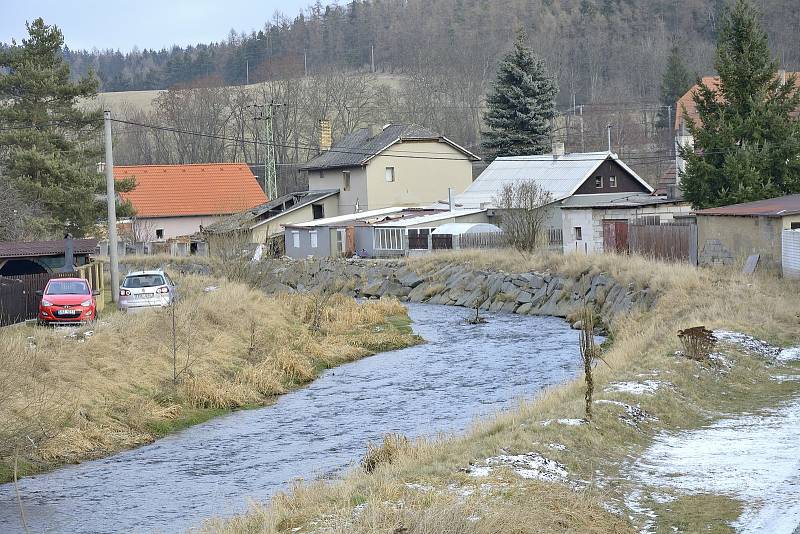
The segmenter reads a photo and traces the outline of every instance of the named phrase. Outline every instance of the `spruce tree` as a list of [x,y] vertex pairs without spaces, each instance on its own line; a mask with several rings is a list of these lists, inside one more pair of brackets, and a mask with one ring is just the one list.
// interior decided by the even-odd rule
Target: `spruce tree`
[[102,118],[100,111],[84,111],[78,102],[96,96],[98,83],[91,72],[76,82],[70,81],[70,71],[62,56],[63,36],[57,26],[47,26],[40,17],[27,25],[29,37],[0,51],[0,166],[3,176],[26,202],[37,207],[42,217],[39,222],[45,234],[58,238],[66,231],[80,237],[104,214],[104,203],[98,201],[96,194],[104,191],[104,181],[95,166],[100,157]]
[[693,83],[693,77],[683,62],[678,46],[673,46],[670,51],[666,68],[663,75],[660,90],[661,95],[660,100],[661,107],[658,114],[657,126],[661,128],[673,128],[669,123],[670,117],[674,119],[676,110],[676,101],[687,92]]
[[694,98],[700,120],[695,124],[687,117],[686,123],[694,139],[694,147],[682,147],[680,151],[687,164],[681,179],[681,187],[686,197],[696,209],[751,201],[800,192],[800,126],[791,116],[800,106],[800,95],[793,75],[784,84],[777,73],[777,65],[771,58],[766,34],[759,25],[756,10],[745,0],[738,0],[731,12],[727,14],[718,38],[715,65],[720,77],[719,87],[715,89],[699,84]]
[[525,46],[524,36],[521,32],[515,41],[513,50],[503,59],[498,68],[497,78],[488,99],[488,110],[484,118],[489,129],[483,133],[483,145],[491,160],[499,156],[530,155],[548,153],[551,148],[551,134],[552,122],[555,116],[555,100],[558,90],[554,79],[548,74],[543,61],[537,57]]

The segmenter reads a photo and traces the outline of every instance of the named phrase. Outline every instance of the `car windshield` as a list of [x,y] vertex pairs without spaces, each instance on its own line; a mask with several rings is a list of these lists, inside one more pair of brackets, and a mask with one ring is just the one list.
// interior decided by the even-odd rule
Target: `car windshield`
[[142,275],[135,275],[127,276],[123,282],[122,287],[130,289],[139,288],[145,288],[165,285],[163,276],[159,274],[144,274]]
[[48,286],[45,294],[50,295],[89,295],[90,293],[88,283],[84,281],[51,281]]

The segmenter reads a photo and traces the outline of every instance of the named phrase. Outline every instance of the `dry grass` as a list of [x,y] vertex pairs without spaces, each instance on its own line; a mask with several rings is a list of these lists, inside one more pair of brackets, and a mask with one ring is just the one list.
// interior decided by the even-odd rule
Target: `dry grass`
[[[629,485],[619,478],[621,467],[644,450],[658,431],[698,427],[726,414],[758,409],[800,392],[800,383],[769,381],[770,363],[738,352],[733,347],[720,348],[735,365],[727,373],[674,354],[680,347],[677,331],[696,324],[745,332],[778,344],[797,343],[800,284],[765,275],[747,276],[733,270],[705,270],[612,255],[522,257],[488,253],[451,253],[410,261],[419,272],[434,272],[453,262],[468,262],[480,268],[494,268],[512,272],[535,270],[572,274],[606,271],[622,282],[657,288],[661,296],[654,310],[646,314],[619,318],[612,332],[613,344],[602,356],[608,364],[594,368],[595,397],[637,404],[656,419],[632,427],[621,420],[619,406],[595,403],[593,421],[587,425],[539,424],[545,420],[583,417],[584,391],[580,377],[564,386],[548,390],[513,409],[480,422],[462,436],[434,441],[418,441],[394,455],[391,462],[378,463],[371,474],[357,468],[336,484],[300,484],[240,517],[206,523],[202,530],[218,533],[320,531],[369,533],[374,532],[635,532],[628,520],[605,511],[600,501],[619,505]],[[522,479],[509,472],[494,472],[490,477],[477,479],[462,472],[469,464],[505,452],[512,454],[535,452],[565,464],[572,479],[590,481],[588,488],[577,492],[564,485]],[[658,511],[660,524],[693,524],[698,531],[716,527],[699,510],[707,498]],[[643,381],[642,375],[669,385],[650,397],[604,391],[610,381]],[[800,373],[799,365],[780,369],[780,373]],[[602,489],[591,483],[599,477],[606,481]],[[565,450],[550,449],[552,443],[563,445]]]
[[[334,297],[323,310],[321,332],[312,332],[302,320],[308,299],[300,295],[271,298],[242,284],[215,279],[189,276],[179,280],[182,297],[178,304],[180,350],[178,366],[184,365],[188,341],[190,366],[175,385],[173,381],[169,310],[132,314],[108,313],[96,323],[81,328],[77,337],[70,336],[70,330],[27,327],[0,329],[0,345],[4,353],[0,382],[13,393],[9,401],[0,403],[0,423],[34,426],[41,413],[26,415],[34,403],[58,399],[58,408],[71,414],[63,425],[49,418],[46,432],[37,434],[35,450],[29,457],[28,471],[104,455],[153,440],[157,436],[228,410],[266,404],[270,399],[316,377],[322,370],[381,350],[416,343],[416,338],[405,329],[398,329],[396,315],[405,316],[405,309],[394,300],[372,301],[361,306],[352,299]],[[203,293],[202,288],[213,285],[220,287],[217,291]],[[31,383],[47,385],[43,394],[40,387],[28,387]],[[89,329],[93,334],[87,337],[79,335]],[[8,464],[7,450],[2,460]],[[54,407],[44,412],[58,412]]]

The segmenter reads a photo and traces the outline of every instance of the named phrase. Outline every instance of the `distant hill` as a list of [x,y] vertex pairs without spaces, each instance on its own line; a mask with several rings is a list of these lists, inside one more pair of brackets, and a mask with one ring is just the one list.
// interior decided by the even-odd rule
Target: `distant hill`
[[[341,5],[325,6],[318,2],[301,15],[291,19],[279,16],[265,23],[262,29],[249,35],[232,33],[226,41],[164,50],[142,50],[128,53],[69,51],[65,53],[76,75],[94,67],[105,91],[157,90],[176,86],[237,85],[250,82],[312,74],[330,70],[371,70],[372,58],[377,72],[446,76],[483,83],[493,76],[497,59],[509,46],[515,29],[525,29],[533,48],[545,58],[559,81],[561,104],[570,104],[573,98],[582,103],[612,103],[622,101],[656,101],[666,56],[673,39],[678,43],[692,69],[701,74],[711,70],[715,35],[724,0],[560,0],[354,0]],[[789,69],[800,69],[800,11],[795,0],[760,0],[764,25],[770,35],[773,52]]]

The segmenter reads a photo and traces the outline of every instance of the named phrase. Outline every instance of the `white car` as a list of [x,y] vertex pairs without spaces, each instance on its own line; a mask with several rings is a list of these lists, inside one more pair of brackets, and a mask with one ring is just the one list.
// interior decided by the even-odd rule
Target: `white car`
[[171,305],[176,297],[176,286],[165,272],[161,270],[149,270],[132,272],[126,275],[120,286],[118,308],[123,311],[135,311],[150,308],[165,307]]

